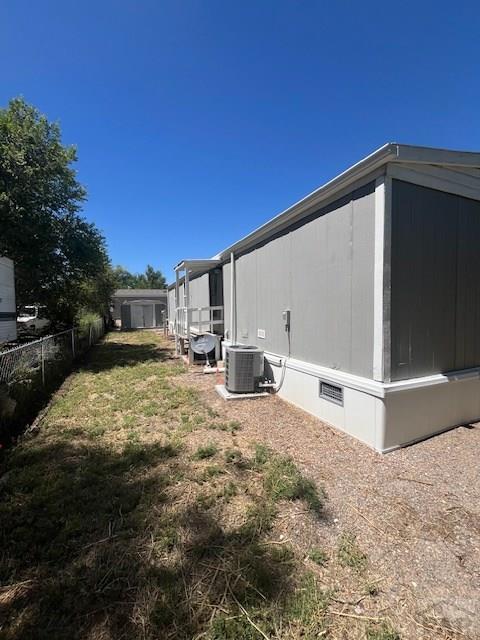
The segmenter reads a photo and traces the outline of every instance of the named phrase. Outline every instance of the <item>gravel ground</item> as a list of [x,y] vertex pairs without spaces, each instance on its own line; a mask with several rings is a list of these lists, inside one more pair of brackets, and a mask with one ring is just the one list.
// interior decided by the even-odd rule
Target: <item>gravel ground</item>
[[294,509],[283,525],[285,534],[301,548],[320,542],[327,548],[334,550],[341,532],[352,531],[366,554],[380,590],[376,611],[365,610],[360,603],[356,610],[359,615],[373,615],[385,610],[395,619],[402,638],[480,638],[480,488],[479,475],[480,425],[457,428],[413,446],[382,455],[275,396],[260,399],[225,402],[215,393],[216,375],[203,376],[197,367],[193,367],[184,382],[202,390],[205,402],[227,419],[240,421],[243,427],[237,438],[249,442],[263,442],[279,452],[291,455],[303,472],[324,487],[328,496],[326,519],[320,524],[311,520],[306,514]]

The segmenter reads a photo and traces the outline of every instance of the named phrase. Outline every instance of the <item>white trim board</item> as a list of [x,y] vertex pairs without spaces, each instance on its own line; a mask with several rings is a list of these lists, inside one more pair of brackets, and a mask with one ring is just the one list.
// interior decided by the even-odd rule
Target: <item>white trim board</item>
[[[441,384],[456,382],[471,379],[480,378],[480,367],[456,371],[443,374],[437,374],[418,378],[414,378],[393,382],[380,382],[367,378],[287,357],[286,368],[294,370],[337,384],[384,399],[387,395],[403,391],[423,388]],[[286,356],[264,352],[265,357],[272,366],[281,367]]]
[[375,236],[374,253],[374,312],[373,316],[374,328],[373,355],[373,378],[378,381],[383,382],[384,378],[384,364],[383,360],[384,346],[384,334],[383,330],[384,316],[384,276],[385,232],[385,211],[387,183],[386,176],[382,176],[376,179],[375,192],[375,228],[374,232]]

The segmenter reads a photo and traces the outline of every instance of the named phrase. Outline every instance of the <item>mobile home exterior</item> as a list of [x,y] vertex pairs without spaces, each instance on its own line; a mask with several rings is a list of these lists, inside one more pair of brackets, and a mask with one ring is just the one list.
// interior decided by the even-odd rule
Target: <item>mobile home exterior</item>
[[0,345],[4,343],[13,341],[17,339],[16,312],[15,284],[14,277],[14,264],[12,260],[6,257],[0,257]]
[[[283,381],[278,395],[383,452],[480,417],[480,154],[410,146],[389,143],[213,258],[223,271],[225,343],[255,344],[264,350],[274,379]],[[289,327],[285,327],[284,312],[289,311]]]

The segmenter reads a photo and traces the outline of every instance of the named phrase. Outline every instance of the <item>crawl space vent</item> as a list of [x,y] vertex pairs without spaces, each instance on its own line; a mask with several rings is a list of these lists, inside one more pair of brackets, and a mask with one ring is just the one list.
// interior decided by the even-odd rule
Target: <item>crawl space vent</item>
[[342,387],[320,380],[320,397],[337,404],[343,406],[343,387]]

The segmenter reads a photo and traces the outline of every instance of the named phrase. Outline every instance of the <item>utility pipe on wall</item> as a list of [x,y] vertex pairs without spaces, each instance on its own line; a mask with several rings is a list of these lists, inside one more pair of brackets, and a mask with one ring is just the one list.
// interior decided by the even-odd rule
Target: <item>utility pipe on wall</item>
[[230,276],[230,340],[232,344],[236,344],[236,301],[235,278],[235,261],[234,252],[231,252],[230,255],[231,271]]

